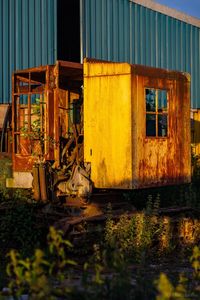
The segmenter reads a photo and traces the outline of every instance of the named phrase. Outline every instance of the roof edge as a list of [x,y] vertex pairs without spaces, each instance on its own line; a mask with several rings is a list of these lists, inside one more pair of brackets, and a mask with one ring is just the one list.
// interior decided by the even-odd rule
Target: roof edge
[[184,22],[195,26],[200,28],[200,19],[193,17],[182,12],[164,5],[158,3],[151,0],[129,0],[129,1],[143,6],[158,12],[162,13],[166,15],[174,18]]

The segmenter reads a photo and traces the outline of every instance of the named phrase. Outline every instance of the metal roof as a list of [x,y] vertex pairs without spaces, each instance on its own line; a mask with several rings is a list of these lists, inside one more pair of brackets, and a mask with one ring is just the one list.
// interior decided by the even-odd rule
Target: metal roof
[[141,5],[145,7],[161,13],[176,19],[187,23],[195,26],[200,27],[200,19],[196,18],[184,13],[177,10],[169,7],[165,5],[163,5],[151,0],[128,0],[131,2]]

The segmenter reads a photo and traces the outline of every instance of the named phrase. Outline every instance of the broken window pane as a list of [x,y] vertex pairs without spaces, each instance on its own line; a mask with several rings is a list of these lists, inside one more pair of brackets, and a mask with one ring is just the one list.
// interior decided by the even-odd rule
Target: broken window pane
[[149,112],[155,112],[156,110],[156,91],[153,89],[145,89],[146,96],[145,94],[146,100],[146,111]]
[[167,115],[166,115],[162,114],[164,115],[158,115],[158,136],[161,137],[166,137],[167,135],[167,127],[168,119]]
[[158,90],[158,112],[166,112],[167,110],[167,91],[165,90]]
[[146,136],[150,136],[155,137],[156,135],[156,115],[151,114],[147,114],[146,117]]

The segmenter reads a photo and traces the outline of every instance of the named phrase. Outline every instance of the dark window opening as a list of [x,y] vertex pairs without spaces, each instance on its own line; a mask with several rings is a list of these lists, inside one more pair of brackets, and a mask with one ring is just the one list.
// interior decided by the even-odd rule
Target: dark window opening
[[57,56],[58,60],[62,60],[76,62],[80,62],[80,7],[79,0],[58,0],[57,13],[58,11],[57,20],[57,46],[58,52]]
[[147,89],[149,88],[145,89],[146,112],[146,136],[149,137],[167,137],[168,135],[168,109],[167,90]]

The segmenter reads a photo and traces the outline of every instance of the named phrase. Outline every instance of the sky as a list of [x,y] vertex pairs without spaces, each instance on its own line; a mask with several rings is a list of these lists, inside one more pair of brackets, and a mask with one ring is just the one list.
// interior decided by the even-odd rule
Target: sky
[[174,8],[185,13],[189,15],[200,19],[200,0],[154,0],[154,1],[172,8]]

